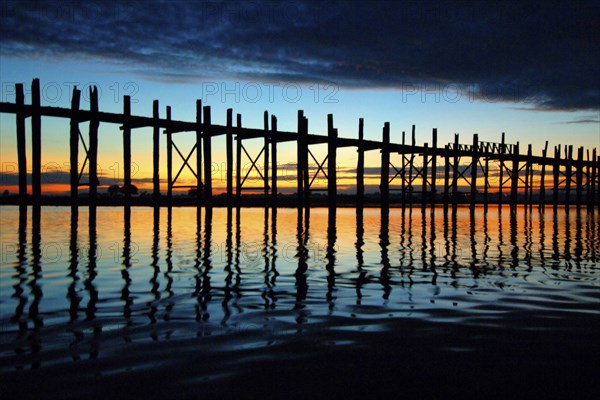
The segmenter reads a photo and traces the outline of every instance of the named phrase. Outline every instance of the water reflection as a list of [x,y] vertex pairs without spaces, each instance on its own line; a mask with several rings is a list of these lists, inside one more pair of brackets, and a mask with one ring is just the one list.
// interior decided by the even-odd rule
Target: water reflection
[[150,289],[152,296],[152,300],[147,303],[150,309],[148,315],[151,324],[157,323],[156,314],[159,306],[157,306],[161,296],[159,288],[160,288],[159,280],[158,280],[160,271],[159,260],[160,260],[159,255],[160,247],[159,249],[160,235],[160,208],[156,206],[153,210],[153,232],[151,250],[151,257],[152,275],[149,281],[151,285]]
[[[196,213],[195,246],[194,269],[194,290],[192,294],[192,298],[196,299],[195,308],[195,320],[200,321],[202,317],[200,298],[200,294],[202,287],[202,251],[201,247],[202,239],[202,225],[201,227],[202,212],[202,208],[197,208]],[[155,227],[157,223],[155,213]],[[158,207],[156,210],[160,210]]]
[[[472,273],[475,278],[478,278],[481,271],[479,267],[478,250],[478,245],[476,235],[476,220],[474,214],[474,210],[471,208],[469,215],[469,226],[470,250],[471,255],[470,259],[469,266]],[[484,214],[484,222],[485,220],[485,212]]]
[[432,272],[433,276],[432,284],[436,285],[436,280],[438,275],[436,269],[436,258],[437,260],[436,251],[436,240],[435,217],[435,212],[432,208],[430,215],[429,248],[429,252],[430,266],[429,271]]
[[482,254],[483,262],[483,267],[485,270],[489,269],[489,265],[488,258],[489,260],[490,243],[492,240],[489,234],[488,219],[488,213],[484,211],[483,220],[483,227],[484,241],[484,245]]
[[596,214],[592,213],[591,215],[587,215],[586,233],[585,237],[584,250],[585,258],[589,259],[593,262],[598,262],[599,252],[594,251],[594,245],[598,242],[598,238],[600,230],[599,225],[600,225],[596,217]]
[[78,318],[79,305],[82,299],[78,292],[79,273],[78,268],[78,246],[77,242],[78,238],[77,232],[78,228],[78,207],[73,207],[71,211],[70,228],[69,257],[69,271],[68,275],[71,279],[71,282],[68,288],[67,298],[70,299],[69,313],[70,315],[70,322],[75,322]]
[[565,262],[567,270],[571,270],[571,235],[570,222],[570,218],[565,218],[565,223],[564,221],[565,226],[564,241],[564,251],[562,256]]
[[511,253],[511,260],[512,258],[511,267],[514,269],[518,267],[519,263],[519,247],[517,241],[517,222],[516,213],[512,212],[510,214],[510,243],[512,247]]
[[[145,338],[160,341],[193,333],[201,337],[216,326],[232,328],[243,324],[293,323],[295,331],[303,331],[315,321],[336,321],[334,317],[349,317],[367,320],[380,314],[427,319],[479,317],[492,307],[543,309],[550,313],[582,311],[599,314],[594,305],[599,280],[598,271],[599,245],[597,215],[583,210],[568,212],[550,207],[546,210],[500,208],[497,214],[478,208],[428,208],[395,210],[349,209],[208,209],[146,208],[32,209],[29,222],[27,206],[8,210],[15,217],[2,226],[2,240],[15,242],[14,252],[8,259],[10,292],[2,292],[3,349],[16,356],[27,356],[13,365],[39,367],[46,348],[60,347],[60,332],[67,332],[71,359],[98,358],[106,338],[115,336],[128,343]],[[65,261],[49,259],[48,249],[65,240]],[[547,301],[549,284],[558,288],[561,301]],[[56,221],[68,221],[66,230]],[[577,304],[576,311],[564,305]]]
[[580,264],[582,260],[583,245],[582,236],[582,221],[581,209],[577,207],[576,216],[576,221],[575,238],[574,251],[575,265],[578,270],[580,269]]
[[[239,313],[241,310],[237,303],[241,296],[240,287],[241,279],[240,260],[241,238],[241,221],[240,208],[237,209],[236,220],[236,237],[235,260],[234,257],[232,223],[232,208],[227,209],[227,217],[225,250],[226,256],[224,269],[226,273],[224,294],[224,298],[222,304],[224,312],[224,317],[221,323],[225,325],[231,313],[229,305],[229,301],[233,299],[233,307]],[[268,236],[267,232],[268,222],[264,220],[264,243],[265,249],[268,245]],[[265,220],[268,218],[268,212],[265,208]]]
[[[69,254],[69,270],[68,277],[72,279],[67,292],[67,297],[70,301],[69,308],[69,330],[74,336],[73,340],[70,344],[71,347],[77,347],[84,337],[82,330],[75,324],[79,317],[79,311],[82,298],[79,293],[79,289],[78,284],[80,280],[79,273],[79,262],[78,233],[78,221],[79,211],[77,206],[71,207],[70,231]],[[73,355],[73,360],[78,362],[80,356],[76,351]]]
[[[236,302],[241,296],[240,286],[241,280],[241,253],[242,249],[241,232],[241,212],[240,208],[237,208],[236,213],[236,223],[235,234],[236,242],[234,267],[235,273],[235,284],[233,290],[235,296]],[[265,209],[265,236],[266,234],[267,228],[266,228],[268,213],[267,209]],[[241,308],[237,306],[237,303],[234,305],[238,312],[241,312]],[[229,219],[232,212],[228,211],[228,217]],[[267,242],[267,239],[265,239],[265,247]]]
[[[305,212],[308,216],[309,208],[305,211],[299,207],[297,215],[297,232],[296,236],[297,240],[297,250],[296,254],[297,262],[297,267],[295,273],[295,283],[296,291],[294,308],[297,312],[296,317],[296,321],[300,324],[305,320],[306,314],[301,311],[305,308],[304,303],[308,290],[307,278],[306,274],[308,269],[307,259],[308,261],[308,250],[306,246],[308,239],[308,224],[304,224],[303,213]],[[308,217],[305,221],[308,222]]]
[[[97,304],[99,298],[99,294],[94,283],[97,274],[96,270],[97,264],[97,210],[95,206],[89,206],[89,218],[88,222],[89,232],[89,240],[88,263],[87,278],[83,284],[88,293],[89,300],[86,309],[86,317],[88,321],[96,319]],[[99,354],[99,345],[102,332],[102,325],[99,323],[93,323],[93,335],[90,342],[89,359],[96,359]]]
[[[275,290],[277,278],[279,274],[277,270],[276,263],[278,256],[277,229],[277,208],[272,208],[271,231],[271,241],[268,257],[265,252],[266,261],[264,279],[264,285],[265,289],[263,293],[263,297],[266,309],[275,309],[276,307],[277,298]],[[239,224],[237,224],[236,238],[238,239],[237,243],[239,243],[240,232],[239,228]],[[237,270],[241,272],[240,269],[239,257],[238,256],[236,266]],[[238,247],[238,255],[239,253],[239,245]],[[265,239],[266,237],[266,230],[265,232]],[[265,247],[267,244],[265,240]]]
[[199,298],[200,312],[200,320],[204,321],[208,321],[210,317],[208,310],[208,305],[211,300],[211,283],[210,279],[211,261],[211,247],[212,225],[212,215],[213,211],[211,208],[207,208],[205,213],[204,234],[203,242],[202,271],[201,277],[202,285]]
[[27,250],[27,206],[21,206],[19,210],[19,234],[17,246],[16,262],[14,263],[15,273],[12,278],[15,280],[14,289],[14,293],[12,297],[18,299],[14,314],[10,321],[19,325],[18,328],[21,333],[25,332],[27,328],[27,322],[24,316],[24,310],[28,300],[26,293],[26,284],[28,279],[26,267],[28,263]]
[[383,299],[387,302],[392,289],[390,283],[390,269],[391,265],[388,253],[388,246],[390,245],[389,238],[389,210],[383,209],[381,211],[381,219],[380,226],[379,243],[381,250],[381,265],[380,280],[383,290]]
[[226,259],[225,270],[226,274],[224,292],[222,304],[223,313],[224,315],[221,324],[225,325],[231,314],[229,303],[233,296],[231,295],[232,290],[233,270],[234,272],[233,263],[233,255],[232,242],[233,244],[232,235],[233,237],[232,228],[232,208],[228,208],[227,211],[226,234],[226,240],[225,247]]
[[356,250],[357,270],[358,276],[355,280],[356,294],[356,305],[360,305],[362,297],[362,287],[367,281],[366,277],[367,273],[364,269],[364,252],[363,247],[365,243],[364,240],[364,211],[361,207],[356,210],[356,239],[355,246]]
[[[124,284],[121,293],[121,301],[124,303],[123,308],[123,315],[126,322],[126,326],[131,326],[131,311],[133,300],[130,294],[131,279],[129,271],[131,267],[131,208],[128,206],[124,206],[124,233],[122,262],[123,267],[121,271]],[[129,340],[126,336],[127,342]]]
[[327,293],[326,297],[328,305],[330,311],[333,311],[335,304],[335,296],[334,296],[336,280],[335,263],[336,263],[335,248],[337,236],[336,219],[336,208],[329,208],[328,213],[327,239],[326,258],[327,262],[325,267],[327,272]]

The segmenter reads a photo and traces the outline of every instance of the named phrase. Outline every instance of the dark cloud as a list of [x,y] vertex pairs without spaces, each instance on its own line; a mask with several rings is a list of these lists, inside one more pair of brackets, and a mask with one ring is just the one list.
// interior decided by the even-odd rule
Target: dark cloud
[[[61,171],[59,166],[50,164],[42,166],[41,177],[41,184],[70,184],[70,172]],[[19,173],[7,170],[5,164],[5,171],[0,173],[0,185],[18,185],[18,174]],[[114,179],[110,173],[105,173],[99,172],[98,176],[101,186],[118,184],[123,185],[123,179]],[[132,184],[140,185],[154,182],[151,178],[138,178],[132,177]],[[32,178],[31,173],[27,173],[27,183],[31,184]],[[88,180],[87,173],[82,176],[81,182],[87,182]],[[161,179],[161,182],[166,182],[166,179]],[[14,165],[15,169],[16,171],[16,165]]]
[[599,126],[600,126],[600,119],[591,119],[583,118],[585,119],[580,119],[562,122],[564,124],[595,124]]
[[305,82],[327,81],[350,87],[431,88],[457,88],[482,101],[505,101],[526,103],[535,109],[560,110],[600,109],[600,2],[396,2],[324,2],[296,1],[286,3],[257,1],[245,2],[140,1],[120,2],[59,2],[4,1],[0,31],[2,53],[26,57],[35,55],[97,57],[161,81],[186,81],[213,77]]

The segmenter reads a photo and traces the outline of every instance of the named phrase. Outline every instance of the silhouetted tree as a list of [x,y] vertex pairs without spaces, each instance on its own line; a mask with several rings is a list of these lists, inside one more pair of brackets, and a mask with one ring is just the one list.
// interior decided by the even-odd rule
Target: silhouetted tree
[[128,187],[126,187],[124,186],[120,188],[120,191],[125,194],[128,190],[130,194],[135,195],[138,193],[138,187],[132,184]]
[[108,187],[108,191],[109,195],[114,196],[118,194],[120,190],[120,189],[119,185],[112,185]]

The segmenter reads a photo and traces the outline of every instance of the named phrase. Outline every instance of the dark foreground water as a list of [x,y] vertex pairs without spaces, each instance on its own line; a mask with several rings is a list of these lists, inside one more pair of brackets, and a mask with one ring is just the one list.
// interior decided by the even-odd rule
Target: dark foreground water
[[74,214],[66,207],[43,207],[39,216],[32,208],[4,207],[0,209],[2,254],[0,274],[0,394],[3,399],[44,398],[161,398],[404,398],[503,397],[594,398],[600,386],[600,236],[598,214],[574,209],[517,210],[476,208],[472,214],[468,208],[393,210],[383,219],[379,210],[338,209],[334,216],[325,209],[312,209],[309,214],[282,208],[275,215],[262,209],[215,210],[198,214],[195,209],[99,208],[91,214],[87,207]]

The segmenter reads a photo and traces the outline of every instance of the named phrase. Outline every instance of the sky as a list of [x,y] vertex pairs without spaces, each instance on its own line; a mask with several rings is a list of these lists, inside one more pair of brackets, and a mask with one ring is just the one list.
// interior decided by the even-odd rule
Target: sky
[[[225,124],[227,107],[243,115],[243,126],[262,128],[264,110],[277,116],[279,129],[295,131],[297,110],[303,109],[309,120],[309,132],[325,134],[328,114],[332,113],[340,137],[357,137],[359,117],[365,119],[365,139],[380,140],[384,122],[391,122],[391,141],[400,142],[402,134],[416,124],[417,143],[431,142],[431,130],[437,127],[439,145],[453,141],[454,134],[459,132],[462,143],[470,143],[475,132],[482,141],[498,142],[505,131],[507,143],[533,144],[534,154],[540,154],[545,142],[600,149],[600,2],[391,2],[251,1],[247,2],[177,1],[65,1],[5,1],[0,4],[0,94],[2,102],[14,102],[14,83],[23,82],[27,91],[33,78],[41,78],[42,104],[69,107],[72,87],[83,88],[82,108],[89,107],[88,87],[97,85],[100,95],[100,111],[122,112],[124,95],[132,96],[132,114],[151,116],[153,99],[159,99],[163,117],[167,105],[172,107],[174,119],[194,121],[196,98],[211,106],[213,123]],[[68,121],[43,118],[43,178],[45,193],[68,191]],[[102,185],[122,182],[122,142],[119,126],[101,125],[98,162]],[[1,188],[13,190],[16,183],[16,141],[13,115],[0,113]],[[135,129],[133,136],[133,181],[139,188],[151,188],[151,129]],[[295,145],[281,144],[279,150],[283,188],[294,184]],[[356,150],[339,150],[340,190],[352,190],[351,173],[356,164]],[[213,184],[218,192],[224,185],[224,142],[216,137],[213,146]],[[180,133],[174,140],[185,155],[193,146],[193,133]],[[366,155],[366,167],[379,167],[379,154],[375,150]],[[257,140],[246,142],[250,153],[255,157],[262,145]],[[319,163],[326,154],[326,145],[312,148]],[[161,177],[166,177],[165,144],[162,140]],[[180,184],[193,183],[193,175],[185,170]],[[375,188],[374,174],[366,183]],[[317,185],[326,185],[325,179],[317,179]],[[80,125],[85,138],[88,126]]]

